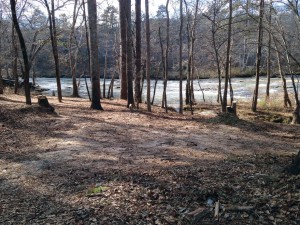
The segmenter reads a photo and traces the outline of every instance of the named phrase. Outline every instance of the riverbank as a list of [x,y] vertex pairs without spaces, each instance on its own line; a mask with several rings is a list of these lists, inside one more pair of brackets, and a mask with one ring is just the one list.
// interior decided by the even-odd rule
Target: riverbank
[[[102,100],[104,111],[94,111],[88,108],[90,104],[86,99],[64,98],[60,104],[55,97],[48,97],[50,103],[55,109],[54,113],[36,106],[37,99],[33,97],[33,106],[24,106],[24,96],[7,94],[0,97],[0,195],[0,224],[41,224],[45,223],[56,224],[235,224],[299,224],[299,197],[300,177],[285,174],[283,170],[300,147],[299,126],[266,122],[259,118],[264,112],[254,115],[247,110],[238,108],[238,117],[225,117],[219,113],[219,107],[207,105],[196,115],[181,115],[171,112],[166,114],[158,107],[153,107],[153,113],[148,113],[143,103],[141,109],[132,112],[126,108],[126,102],[119,100]],[[287,113],[284,110],[276,113]]]

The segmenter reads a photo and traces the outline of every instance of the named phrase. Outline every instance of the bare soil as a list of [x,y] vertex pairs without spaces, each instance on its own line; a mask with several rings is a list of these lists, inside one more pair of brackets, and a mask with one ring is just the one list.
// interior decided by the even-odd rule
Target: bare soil
[[[0,96],[0,224],[177,224],[300,224],[300,175],[287,175],[283,170],[300,149],[299,125],[291,125],[284,122],[289,120],[289,111],[283,110],[275,112],[268,110],[251,113],[249,109],[238,105],[238,117],[219,113],[219,107],[204,105],[192,117],[187,111],[183,116],[173,112],[167,114],[157,107],[153,107],[153,112],[149,113],[143,104],[139,110],[131,112],[126,107],[126,102],[119,100],[102,100],[103,112],[89,109],[90,104],[86,99],[64,98],[60,104],[55,97],[48,97],[50,103],[55,109],[55,113],[38,106],[37,99],[33,98],[33,106],[24,105],[24,97],[6,94]],[[280,119],[272,122],[274,117]]]

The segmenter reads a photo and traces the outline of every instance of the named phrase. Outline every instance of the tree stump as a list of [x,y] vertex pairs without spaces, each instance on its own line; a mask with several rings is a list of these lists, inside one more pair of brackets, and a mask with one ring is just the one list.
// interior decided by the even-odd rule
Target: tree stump
[[295,110],[294,109],[293,115],[292,124],[299,124],[300,122],[300,116],[299,111],[300,111],[299,107],[300,103],[298,103]]
[[2,69],[0,67],[0,94],[3,94],[3,87],[2,76],[2,72],[1,74]]
[[289,174],[293,174],[295,175],[300,174],[300,150],[291,164],[285,168],[285,171],[289,173]]
[[42,96],[37,96],[38,100],[38,105],[41,106],[41,107],[46,109],[50,111],[50,112],[54,112],[54,110],[55,110],[53,106],[50,105],[48,100],[46,96],[40,95]]
[[236,115],[237,102],[235,101],[233,101],[231,106],[227,106],[226,109],[226,110],[228,113],[232,113],[232,114]]

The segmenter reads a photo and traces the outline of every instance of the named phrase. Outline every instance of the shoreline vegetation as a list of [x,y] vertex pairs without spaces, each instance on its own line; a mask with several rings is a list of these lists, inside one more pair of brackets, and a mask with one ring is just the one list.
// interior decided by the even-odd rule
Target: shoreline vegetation
[[[14,79],[6,76],[7,77],[2,77],[3,86],[4,85],[9,86],[13,86],[14,84]],[[238,75],[233,75],[232,78],[251,78],[255,77],[255,74],[236,74]],[[214,79],[219,78],[215,75],[216,76],[209,76],[201,75],[198,77],[192,78],[195,80],[200,79]],[[176,76],[178,75],[172,75],[167,79],[169,80],[173,80],[177,81],[181,80]],[[163,80],[162,76],[157,78],[155,75],[152,75],[151,78],[153,80],[157,79],[158,80]],[[35,78],[55,78],[54,74],[53,76],[39,76]],[[276,74],[276,73],[271,75],[271,78],[280,78],[280,74]],[[76,77],[77,79],[87,77],[85,78],[90,78],[89,74],[84,76],[78,76]],[[61,78],[73,78],[69,75],[61,75]],[[112,77],[112,75],[111,74],[107,74],[106,77],[106,79],[111,79]],[[268,76],[264,73],[260,74],[260,77],[264,77]],[[113,78],[115,79],[119,79],[118,75]],[[99,77],[102,79],[105,77],[103,75]],[[20,81],[19,85],[22,86],[22,81]],[[291,74],[286,74],[286,76],[291,76]],[[19,79],[23,80],[22,79],[21,76]],[[299,74],[295,74],[293,75],[297,75]],[[223,75],[222,78],[223,79],[224,79]],[[183,79],[186,80],[186,78]]]

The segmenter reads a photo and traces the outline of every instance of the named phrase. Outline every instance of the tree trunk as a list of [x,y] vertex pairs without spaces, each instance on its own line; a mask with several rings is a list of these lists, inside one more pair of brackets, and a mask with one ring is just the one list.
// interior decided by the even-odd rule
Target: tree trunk
[[78,86],[77,87],[76,72],[76,67],[77,63],[76,61],[76,57],[73,58],[75,58],[73,61],[72,48],[72,42],[74,38],[75,26],[77,19],[78,14],[77,5],[78,0],[74,0],[73,19],[72,25],[71,27],[71,31],[69,35],[69,61],[72,78],[73,93],[72,94],[73,97],[79,97]]
[[231,57],[230,55],[229,66],[229,83],[230,97],[230,104],[231,106],[234,100],[234,93],[231,80],[231,75],[232,77],[231,70],[231,65],[232,67],[231,60],[232,60]]
[[292,69],[291,64],[290,58],[292,58],[299,68],[300,64],[299,61],[292,55],[289,49],[289,47],[286,40],[286,36],[282,26],[277,19],[276,22],[281,32],[281,37],[284,48],[286,55],[286,59],[289,71],[292,76],[291,77],[294,92],[295,102],[296,106],[295,107],[293,114],[292,124],[299,124],[300,122],[300,103],[299,98],[298,89],[296,86],[294,75],[294,73]]
[[167,0],[166,5],[167,24],[166,31],[167,29],[166,40],[166,46],[165,50],[163,47],[163,43],[161,35],[161,29],[159,28],[160,43],[161,49],[163,66],[164,70],[163,72],[164,76],[163,81],[163,93],[161,107],[164,108],[165,108],[165,112],[168,112],[167,93],[168,75],[168,71],[169,67],[168,64],[169,48],[170,36],[169,38],[170,31],[170,27],[169,8],[168,10],[169,4],[169,0]]
[[92,101],[90,94],[90,93],[87,81],[87,76],[85,75],[85,71],[84,73],[83,76],[84,74],[85,84],[87,92],[90,102]]
[[217,26],[216,20],[218,12],[217,6],[215,2],[214,4],[213,11],[213,17],[212,19],[209,18],[210,21],[211,19],[211,25],[212,38],[212,42],[214,53],[215,58],[216,62],[218,78],[218,91],[217,100],[218,104],[220,102],[222,107],[222,96],[221,87],[222,83],[221,70],[220,62],[219,49],[217,46],[216,39],[216,34],[218,29]]
[[33,65],[32,68],[33,72],[32,70],[32,85],[35,86],[36,86],[36,74],[35,65]]
[[189,101],[191,114],[193,114],[193,110],[192,106],[195,102],[194,93],[194,83],[193,85],[194,79],[194,48],[196,37],[195,38],[196,27],[196,23],[198,11],[199,0],[196,0],[196,4],[193,21],[192,20],[192,25],[188,31],[189,33],[189,46],[190,44],[189,51],[189,64],[188,62],[189,68],[189,78],[190,82],[189,87],[190,88],[189,93]]
[[282,85],[284,94],[283,98],[284,96],[284,107],[289,107],[287,106],[291,107],[292,105],[290,100],[289,97],[287,89],[286,79],[284,74],[283,73],[280,57],[280,55],[277,43],[278,42],[274,41],[275,43],[276,57],[277,55],[278,70],[282,81]]
[[[269,29],[268,34],[268,46],[267,63],[267,76],[266,93],[266,102],[268,102],[270,97],[270,87],[271,69],[271,43],[272,39],[271,35],[271,31]],[[269,11],[268,22],[269,28],[271,28],[272,24],[271,25],[272,19],[272,0],[270,2]]]
[[48,12],[49,24],[50,37],[51,37],[52,50],[55,64],[55,73],[56,77],[57,87],[58,99],[60,103],[62,100],[61,83],[60,79],[59,62],[57,44],[57,35],[55,19],[54,0],[51,0],[51,11],[48,2],[48,0],[44,0],[44,2]]
[[121,0],[119,1],[120,25],[121,47],[121,59],[120,61],[121,65],[121,69],[120,73],[121,77],[121,83],[120,98],[126,100],[127,98],[127,80],[126,65],[127,47],[126,43],[127,29],[126,11],[126,7],[127,1],[123,1]]
[[140,82],[141,84],[141,72],[142,74],[141,67],[141,0],[136,0],[135,8],[136,18],[136,58],[135,65],[136,69],[135,82],[135,100],[138,108],[139,103],[141,103],[142,102],[140,90],[141,88]]
[[12,16],[14,26],[18,35],[21,49],[23,57],[24,67],[25,67],[24,74],[24,86],[25,92],[26,104],[31,105],[31,97],[30,92],[29,77],[30,67],[28,58],[26,46],[24,38],[20,28],[19,25],[16,13],[16,4],[15,0],[10,0]]
[[99,110],[103,110],[103,109],[100,102],[100,81],[99,64],[98,51],[98,47],[97,16],[97,7],[96,0],[89,0],[87,1],[88,5],[88,11],[89,31],[89,35],[90,41],[89,39],[90,47],[90,70],[92,81],[92,99],[91,108],[94,109]]
[[260,0],[260,10],[259,15],[258,34],[258,43],[256,55],[256,80],[255,87],[253,95],[252,106],[252,111],[256,113],[257,107],[258,92],[259,86],[260,66],[261,62],[261,52],[262,48],[263,32],[263,24],[264,6],[264,0]]
[[141,74],[142,74],[141,80],[141,84],[140,93],[142,99],[144,86],[146,75],[146,60],[144,60],[144,63],[142,65],[142,70]]
[[113,93],[114,79],[115,75],[115,71],[114,69],[113,74],[111,78],[111,81],[109,87],[107,97],[109,99],[114,97]]
[[108,55],[108,37],[106,37],[105,52],[105,60],[104,67],[103,82],[103,91],[102,89],[103,94],[102,97],[105,98],[106,98],[106,84],[107,68],[107,63],[108,59],[107,61]]
[[[249,36],[249,32],[245,33],[244,32],[243,43],[243,48],[242,65],[242,71],[245,71],[247,65],[248,59],[248,57],[249,53],[247,52],[248,48],[247,49],[248,43],[248,37],[246,35],[248,34]],[[246,14],[246,18],[245,31],[248,31],[249,29],[250,21],[249,19],[250,15],[249,17],[250,0],[246,0],[246,4],[245,8]]]
[[170,26],[169,9],[169,0],[167,0],[166,5],[167,24],[166,48],[165,51],[166,51],[165,56],[165,65],[166,67],[164,81],[164,92],[165,106],[165,110],[166,114],[168,112],[167,97],[167,92],[166,94],[168,78],[169,66],[169,59],[170,37]]
[[128,108],[131,104],[132,106],[134,105],[133,86],[133,66],[132,62],[133,62],[132,58],[133,54],[132,49],[132,43],[131,24],[131,0],[127,0],[126,3],[127,3],[126,8],[126,19],[127,23],[126,30],[126,38],[127,56],[126,60],[127,72],[127,106]]
[[191,52],[191,39],[192,41],[191,34],[191,30],[190,26],[191,21],[190,20],[191,14],[188,10],[188,5],[186,1],[187,0],[184,0],[186,11],[188,15],[187,16],[187,34],[188,44],[187,42],[188,50],[188,57],[187,72],[186,89],[186,99],[185,102],[187,103],[185,104],[190,106],[190,110],[192,114],[193,113],[192,108],[192,103],[191,94],[192,96],[191,89]]
[[13,23],[12,26],[12,53],[13,57],[12,64],[12,74],[14,81],[14,94],[18,94],[19,83],[18,70],[18,51],[17,38],[15,34],[15,28]]
[[[294,93],[295,99],[295,103],[296,105],[293,114],[292,124],[299,124],[300,122],[300,104],[298,92],[298,88],[296,86],[294,75],[294,73],[291,68],[291,66],[289,54],[287,50],[288,50],[285,40],[284,43],[286,51],[286,55],[289,71],[292,76],[291,77]],[[300,64],[297,65],[300,66]]]
[[232,5],[232,0],[230,0],[229,3],[229,17],[228,28],[227,47],[226,56],[225,73],[225,81],[223,98],[222,105],[222,112],[226,112],[227,104],[227,97],[229,74],[230,59],[231,45],[231,36],[232,28],[231,30],[232,24],[232,10],[233,12]]
[[296,103],[295,111],[294,109],[292,120],[292,124],[299,124],[300,122],[300,103],[298,100]]
[[147,47],[146,54],[146,68],[147,86],[147,108],[148,112],[151,112],[151,108],[150,83],[150,61],[151,57],[150,52],[150,29],[149,12],[149,4],[148,0],[145,0],[145,4],[146,22],[146,43]]
[[161,63],[159,63],[156,73],[155,81],[153,90],[153,94],[151,104],[152,106],[154,104],[155,94],[156,94],[156,90],[158,79],[160,72],[160,67]]
[[[4,92],[3,84],[2,79],[2,67],[3,66],[2,62],[3,64],[2,60],[3,60],[0,56],[0,94],[3,94]],[[2,52],[2,41],[0,37],[0,52]],[[2,25],[1,20],[2,20],[2,16],[0,19],[0,26]]]
[[118,36],[116,31],[114,41],[114,47],[113,47],[115,54],[115,58],[116,66],[115,64],[111,80],[109,87],[108,94],[107,98],[113,98],[114,96],[113,90],[114,86],[114,82],[115,76],[116,71],[120,71],[119,66],[119,56],[117,48]]
[[1,62],[0,64],[0,94],[3,94],[4,92],[3,88],[2,75],[2,71]]
[[[159,38],[160,44],[161,56],[161,60],[163,67],[163,78],[162,76],[163,81],[163,85],[164,85],[164,80],[166,68],[165,52],[164,50],[162,36],[161,31],[161,27],[159,27]],[[163,93],[162,98],[161,107],[164,108],[165,101],[164,96],[165,96],[165,92],[164,91],[165,91],[164,86],[163,86]]]
[[[83,13],[83,17],[85,29],[86,43],[87,50],[88,60],[88,69],[90,70],[90,48],[89,39],[88,26],[86,14],[85,1],[86,0],[82,0]],[[91,75],[90,71],[87,72],[89,73],[87,74]]]
[[182,68],[182,62],[183,44],[182,36],[183,28],[183,5],[182,1],[184,0],[180,0],[180,24],[179,41],[179,113],[182,114],[183,114],[183,100],[182,89],[183,91],[182,84],[183,77]]
[[285,168],[285,171],[289,173],[290,174],[291,174],[295,175],[300,174],[300,151],[299,151],[295,158],[294,158],[292,163]]

